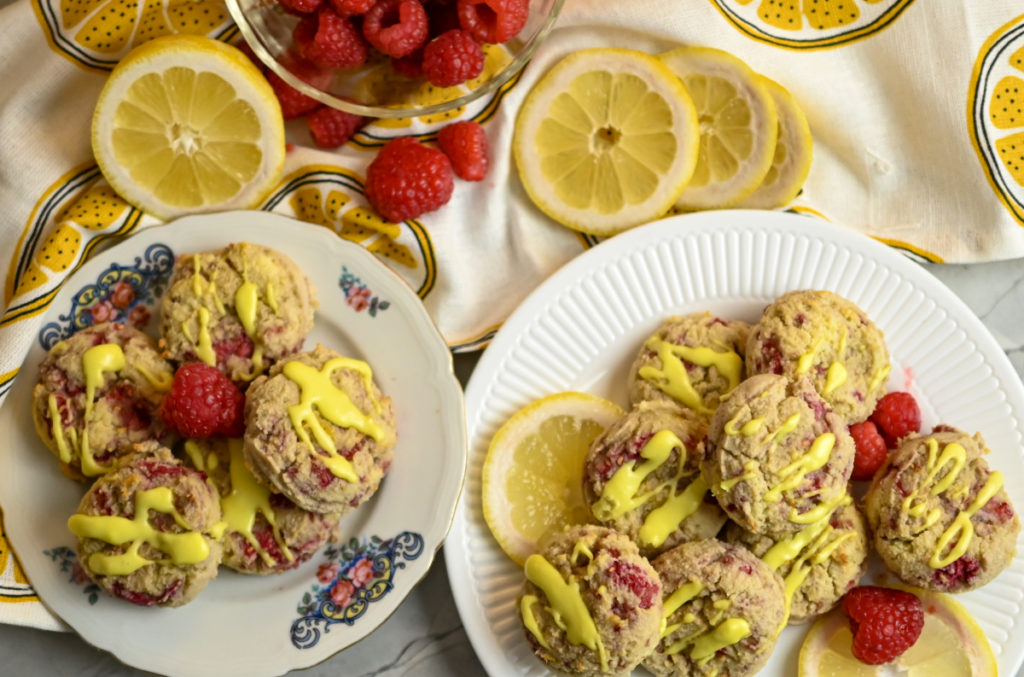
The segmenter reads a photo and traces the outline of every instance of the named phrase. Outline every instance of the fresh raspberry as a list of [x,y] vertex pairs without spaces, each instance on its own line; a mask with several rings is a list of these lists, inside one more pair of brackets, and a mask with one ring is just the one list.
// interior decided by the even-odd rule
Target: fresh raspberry
[[627,589],[637,596],[639,608],[646,609],[651,607],[653,603],[661,594],[661,589],[657,582],[653,579],[638,566],[634,564],[620,560],[616,560],[608,567],[607,572],[610,581],[616,585]]
[[865,421],[849,426],[849,432],[855,443],[855,454],[854,465],[851,479],[860,481],[871,480],[878,469],[886,459],[888,451],[885,441],[872,421]]
[[899,440],[908,435],[919,431],[921,427],[921,416],[919,407],[913,396],[906,392],[891,392],[882,397],[877,404],[874,411],[869,418],[878,426],[889,448],[895,448]]
[[328,68],[354,68],[364,63],[368,55],[368,47],[359,32],[348,19],[341,16],[330,7],[324,7],[319,11],[317,29],[312,41],[305,49],[304,54],[311,61],[317,65]]
[[314,140],[317,146],[324,148],[336,148],[347,142],[352,135],[366,123],[367,119],[361,116],[325,106],[309,114],[307,121]]
[[852,654],[862,662],[871,665],[878,665],[890,662],[901,655],[915,643],[920,635],[924,624],[923,606],[919,598],[909,592],[874,586],[858,586],[849,591],[843,598],[843,610],[849,618],[851,631],[853,635]]
[[363,15],[363,34],[370,44],[386,55],[398,58],[411,54],[425,42],[428,36],[428,18],[422,4],[416,0],[380,0]]
[[279,0],[280,4],[293,13],[304,14],[309,14],[317,11],[324,0]]
[[266,77],[273,90],[281,106],[283,119],[288,120],[299,117],[313,110],[322,104],[318,101],[302,93],[287,83],[282,78],[272,71],[267,71]]
[[338,14],[343,17],[357,16],[363,14],[371,8],[374,4],[376,0],[329,0],[331,5]]
[[422,49],[418,49],[410,54],[400,58],[391,58],[392,67],[396,73],[410,79],[417,79],[423,77],[422,62]]
[[201,438],[220,435],[234,437],[240,437],[244,430],[244,396],[237,386],[222,372],[215,367],[198,362],[190,362],[181,366],[175,373],[170,390],[161,405],[159,414],[168,427],[184,437]]
[[484,55],[481,47],[467,31],[455,29],[443,33],[426,45],[424,49],[422,67],[424,75],[433,85],[440,87],[451,87],[476,77],[482,72],[484,64]]
[[529,13],[529,0],[458,0],[457,7],[461,25],[479,41],[487,43],[503,43],[517,35],[526,23]]
[[438,133],[439,148],[448,156],[456,176],[469,181],[480,181],[485,177],[488,166],[488,149],[487,138],[483,128],[477,121],[460,121],[445,126]]
[[381,149],[368,168],[364,195],[374,207],[386,220],[397,222],[417,217],[423,213],[435,210],[447,203],[453,191],[454,181],[450,161],[441,151],[423,146],[413,137],[400,137],[391,141]]

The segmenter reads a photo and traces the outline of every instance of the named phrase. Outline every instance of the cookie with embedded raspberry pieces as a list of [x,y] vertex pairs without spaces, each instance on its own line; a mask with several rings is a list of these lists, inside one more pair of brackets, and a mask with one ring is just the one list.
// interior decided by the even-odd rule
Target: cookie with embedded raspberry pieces
[[371,367],[361,360],[345,357],[323,346],[317,346],[313,351],[296,355],[275,365],[269,372],[252,383],[246,395],[244,450],[245,461],[259,482],[282,494],[300,507],[311,512],[344,514],[358,507],[376,492],[391,463],[397,434],[395,413],[391,398],[383,395],[374,380]]
[[180,606],[192,600],[216,576],[222,553],[219,529],[221,512],[216,493],[203,474],[181,464],[167,449],[148,442],[129,463],[97,480],[83,497],[77,512],[68,520],[68,528],[78,537],[77,552],[83,570],[99,587],[115,597],[143,606]]
[[988,450],[980,434],[971,435],[947,426],[932,433],[908,436],[878,471],[865,498],[865,511],[874,536],[874,545],[886,566],[908,584],[939,592],[960,592],[975,589],[989,582],[1010,564],[1015,554],[1020,521],[1003,486],[1002,473],[990,470],[984,455]]
[[706,422],[690,411],[682,410],[667,402],[641,402],[594,440],[584,462],[583,493],[596,520],[631,537],[644,555],[650,557],[681,543],[715,536],[726,521],[725,515],[714,500],[700,471],[705,449]]
[[241,242],[217,250],[184,255],[177,259],[167,290],[162,300],[161,319],[162,343],[169,357],[180,362],[199,361],[219,368],[235,382],[245,382],[264,372],[273,363],[300,350],[307,334],[312,328],[317,299],[311,283],[292,260],[281,252],[256,244]]
[[53,346],[41,364],[32,399],[33,419],[38,436],[58,458],[63,472],[76,480],[91,479],[117,467],[135,453],[137,444],[152,440],[167,444],[173,442],[174,434],[163,422],[158,414],[159,407],[172,382],[173,366],[161,357],[151,339],[145,334],[130,326],[113,323],[102,323],[81,330]]
[[743,677],[754,674],[768,661],[785,621],[784,583],[779,574],[745,548],[711,539],[682,544],[651,561],[663,584],[664,617],[660,640],[652,652],[643,660],[642,665],[657,676],[679,675]]
[[593,525],[576,525],[548,535],[541,544],[540,552],[529,557],[525,564],[526,579],[517,606],[527,641],[536,656],[553,670],[574,675],[627,675],[656,644],[662,615],[662,589],[658,575],[629,538],[611,529]]

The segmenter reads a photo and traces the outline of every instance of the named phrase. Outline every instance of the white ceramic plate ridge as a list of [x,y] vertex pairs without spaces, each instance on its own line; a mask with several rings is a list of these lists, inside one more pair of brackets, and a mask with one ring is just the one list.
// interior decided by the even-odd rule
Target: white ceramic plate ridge
[[[91,644],[113,653],[126,664],[155,673],[190,676],[273,675],[319,663],[358,641],[382,624],[425,576],[450,527],[463,480],[466,461],[466,438],[462,392],[454,375],[450,352],[414,291],[364,248],[339,238],[329,230],[266,212],[232,212],[180,219],[168,225],[147,229],[95,257],[68,279],[54,301],[0,415],[0,502],[5,510],[7,535],[42,602]],[[143,608],[109,597],[75,573],[74,538],[65,526],[86,488],[60,474],[57,461],[36,436],[29,409],[36,366],[50,346],[94,314],[116,313],[139,321],[157,312],[154,303],[165,286],[175,256],[214,249],[242,240],[270,246],[292,257],[314,284],[320,304],[305,349],[319,343],[369,363],[383,392],[393,398],[399,435],[393,463],[376,496],[342,519],[342,543],[327,547],[298,568],[277,576],[246,576],[224,569],[194,601],[178,609]],[[374,578],[347,575],[356,562],[369,559]],[[118,283],[131,285],[132,294],[119,296],[120,307],[108,304]],[[106,297],[108,308],[96,310]]]
[[[859,304],[885,333],[893,364],[890,390],[911,390],[921,405],[925,430],[941,421],[983,435],[991,451],[989,463],[1003,472],[1010,498],[1020,511],[1024,506],[1024,387],[998,343],[961,300],[916,263],[892,249],[855,232],[804,216],[781,212],[721,211],[673,217],[611,238],[573,260],[536,289],[508,319],[478,363],[466,390],[470,456],[466,485],[444,553],[458,611],[477,655],[490,675],[545,675],[549,672],[531,653],[516,615],[514,599],[522,587],[523,572],[499,549],[482,518],[480,473],[490,437],[517,409],[546,394],[570,390],[588,391],[627,406],[626,381],[629,367],[643,342],[666,316],[708,310],[723,317],[755,321],[769,301],[791,289],[829,289]],[[987,635],[1002,674],[1015,675],[1024,659],[1024,624],[1018,623],[1024,599],[1024,561],[1021,537],[1013,563],[995,581],[977,591],[955,596],[973,615]],[[808,625],[787,627],[761,676],[784,677],[795,675],[799,648]]]

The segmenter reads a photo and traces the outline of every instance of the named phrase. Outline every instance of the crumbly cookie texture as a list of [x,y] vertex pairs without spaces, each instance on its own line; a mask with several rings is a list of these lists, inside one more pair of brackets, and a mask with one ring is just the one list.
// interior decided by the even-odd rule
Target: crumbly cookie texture
[[263,372],[275,362],[300,350],[306,336],[312,328],[317,299],[311,283],[292,260],[278,251],[255,244],[244,242],[230,245],[224,249],[181,256],[176,262],[168,288],[161,302],[161,334],[168,357],[177,361],[198,360],[219,368],[235,381],[246,381]]
[[712,415],[722,396],[731,391],[744,377],[744,358],[750,327],[746,322],[721,319],[707,312],[683,316],[673,316],[664,321],[644,343],[630,369],[628,386],[631,403],[661,400],[670,401],[708,417]]
[[941,426],[931,433],[908,436],[877,473],[865,498],[865,511],[874,536],[875,547],[887,567],[908,584],[940,592],[960,592],[975,589],[989,582],[1010,564],[1016,552],[1016,538],[1020,528],[1019,518],[1004,489],[1001,473],[991,471],[984,457],[987,448],[980,434],[971,435],[947,426]]
[[844,498],[856,451],[844,420],[833,412],[814,390],[807,378],[792,380],[775,374],[762,374],[750,377],[742,383],[722,402],[711,421],[708,434],[709,449],[703,472],[712,492],[729,517],[748,530],[771,536],[793,533],[829,515]]
[[807,375],[816,390],[835,412],[851,423],[865,420],[872,412],[878,399],[885,394],[891,366],[883,334],[861,309],[843,297],[828,291],[799,290],[783,294],[766,308],[757,324],[751,330],[746,348],[746,366],[748,374],[774,373],[794,378]]
[[658,575],[629,538],[608,528],[594,525],[577,525],[549,535],[541,545],[540,552],[528,558],[525,568],[527,578],[517,606],[527,640],[535,654],[548,666],[558,671],[574,675],[627,675],[656,644],[662,615],[662,589]]
[[850,498],[825,519],[807,526],[799,532],[777,539],[751,532],[734,523],[727,525],[723,538],[728,542],[744,546],[778,572],[785,581],[790,624],[803,623],[832,609],[847,591],[856,585],[865,572],[869,550],[869,544],[864,518]]
[[138,444],[149,441],[171,444],[174,436],[164,425],[157,412],[172,379],[173,369],[170,363],[160,357],[151,339],[134,327],[113,323],[101,323],[81,330],[70,337],[54,345],[40,365],[38,379],[32,395],[33,419],[38,436],[58,458],[63,472],[76,480],[92,479],[124,463],[134,454]]
[[711,537],[717,534],[727,518],[710,494],[700,469],[705,450],[706,422],[694,412],[679,408],[668,401],[640,402],[594,440],[585,461],[583,475],[583,492],[596,520],[627,535],[635,541],[644,555],[650,557],[686,541]]
[[288,498],[301,508],[312,512],[345,514],[368,500],[377,490],[392,461],[397,432],[393,401],[381,393],[367,364],[347,358],[323,346],[317,346],[313,351],[296,355],[275,365],[268,374],[255,380],[247,392],[245,410],[246,430],[244,438],[245,462],[258,480]]
[[768,661],[785,621],[785,603],[784,584],[779,574],[745,548],[712,539],[683,544],[658,556],[652,563],[663,583],[664,629],[655,650],[643,660],[642,665],[657,676],[684,675],[745,677],[756,673]]
[[[111,595],[144,606],[180,606],[192,600],[216,575],[223,554],[217,527],[221,519],[221,512],[216,492],[201,473],[184,466],[165,448],[149,443],[127,464],[97,480],[83,497],[76,514],[69,519],[69,529],[78,536],[77,553],[84,570],[97,585]],[[126,531],[125,521],[132,520],[142,509],[148,512],[150,518],[140,525],[136,520]],[[122,540],[129,537],[128,546]]]

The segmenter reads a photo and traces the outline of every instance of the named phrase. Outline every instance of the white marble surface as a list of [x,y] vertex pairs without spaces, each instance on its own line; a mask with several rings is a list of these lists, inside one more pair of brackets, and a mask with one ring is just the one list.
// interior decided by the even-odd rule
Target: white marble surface
[[[320,665],[292,674],[310,677],[325,677],[343,674],[347,677],[396,677],[403,675],[426,677],[457,675],[468,676],[484,674],[464,631],[452,598],[443,558],[439,556],[430,573],[393,617],[369,638]],[[928,266],[929,270],[962,298],[987,326],[1007,353],[1019,376],[1024,377],[1024,260],[1017,260],[985,264]],[[124,666],[111,656],[88,645],[75,635],[67,633],[52,633],[11,626],[0,626],[0,654],[3,658],[5,674],[23,676],[82,676],[127,677],[146,674]],[[468,379],[479,355],[456,356],[456,371],[464,384]],[[1023,669],[1016,677],[1024,677]]]

